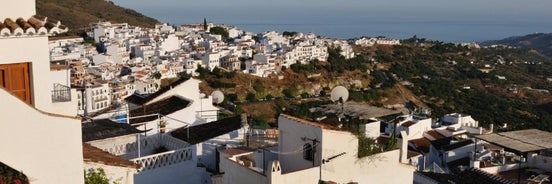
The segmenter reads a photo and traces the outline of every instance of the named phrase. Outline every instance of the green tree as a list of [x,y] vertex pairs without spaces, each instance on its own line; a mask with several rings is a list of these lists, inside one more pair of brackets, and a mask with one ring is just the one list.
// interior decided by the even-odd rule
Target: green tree
[[254,93],[249,92],[248,94],[247,92],[246,99],[248,101],[252,101],[256,100],[256,97]]
[[[99,169],[89,169],[88,171],[84,171],[84,178],[85,184],[110,184],[110,182],[106,175],[105,171],[101,168],[97,168]],[[120,182],[115,181],[111,182],[114,184],[118,184]]]
[[203,27],[205,31],[207,31],[207,27],[208,29],[206,18],[204,18],[204,20]]
[[212,34],[214,34],[221,35],[223,39],[228,39],[229,35],[229,33],[222,27],[216,26],[218,27],[214,27],[210,28],[209,32]]
[[162,76],[160,72],[158,72],[160,71],[156,72],[151,76],[156,79],[160,79]]

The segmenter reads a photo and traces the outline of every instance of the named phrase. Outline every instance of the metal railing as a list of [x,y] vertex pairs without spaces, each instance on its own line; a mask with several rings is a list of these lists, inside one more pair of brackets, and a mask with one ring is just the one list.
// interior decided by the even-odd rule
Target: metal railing
[[55,86],[54,87],[52,91],[52,102],[66,102],[71,101],[71,88],[67,86],[57,83],[53,85]]

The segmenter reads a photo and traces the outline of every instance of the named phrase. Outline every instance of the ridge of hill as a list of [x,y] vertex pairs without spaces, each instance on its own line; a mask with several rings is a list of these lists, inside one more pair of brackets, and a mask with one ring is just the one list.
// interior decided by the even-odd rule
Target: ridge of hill
[[536,50],[545,55],[552,57],[552,33],[536,33],[534,34],[530,34],[523,36],[516,36],[507,38],[500,40],[495,40],[482,42],[482,45],[488,46],[491,45],[496,45],[498,44],[518,47],[532,49]]
[[36,4],[37,14],[47,16],[47,17],[59,20],[64,24],[68,26],[70,30],[70,33],[74,34],[85,30],[89,27],[90,23],[101,21],[111,21],[114,23],[127,23],[131,25],[143,27],[152,27],[160,21],[146,16],[133,10],[115,5],[114,2],[102,0],[37,0]]

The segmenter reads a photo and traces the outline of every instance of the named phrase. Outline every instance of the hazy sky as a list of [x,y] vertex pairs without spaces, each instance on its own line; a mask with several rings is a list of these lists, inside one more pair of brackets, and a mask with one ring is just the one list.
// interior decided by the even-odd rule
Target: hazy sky
[[295,15],[334,15],[338,16],[346,13],[348,15],[378,15],[391,18],[395,17],[405,19],[427,19],[431,20],[447,18],[457,20],[472,19],[478,17],[483,19],[500,20],[530,21],[534,19],[552,19],[552,0],[388,0],[384,1],[380,0],[376,1],[372,0],[230,0],[126,0],[113,0],[117,4],[146,11],[160,13],[164,10],[168,12],[175,11],[184,11],[180,14],[187,14],[192,15],[203,14],[200,16],[217,16],[229,14],[236,15],[252,15],[261,13],[268,14],[272,14],[276,16],[288,14]]
[[[316,33],[320,32],[328,35],[347,36],[375,35],[398,36],[403,37],[415,34],[427,36],[433,38],[465,41],[487,39],[498,39],[510,36],[527,34],[537,32],[552,32],[552,0],[385,0],[248,0],[120,0],[112,0],[118,5],[133,9],[164,22],[175,24],[201,23],[205,16],[211,22],[247,26],[255,31],[270,29],[298,29],[296,31],[312,31]],[[336,35],[352,29],[352,27],[362,30],[346,35]],[[277,26],[298,24],[304,27]],[[315,27],[319,25],[334,26],[335,30],[331,27]]]

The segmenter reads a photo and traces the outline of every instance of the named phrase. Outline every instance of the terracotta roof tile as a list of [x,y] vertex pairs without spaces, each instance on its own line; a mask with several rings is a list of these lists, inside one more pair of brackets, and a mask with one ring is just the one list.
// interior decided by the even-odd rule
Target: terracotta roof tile
[[61,24],[60,21],[53,19],[48,19],[47,17],[34,15],[34,16],[27,19],[20,17],[16,18],[16,21],[10,18],[7,18],[2,21],[0,19],[0,31],[3,37],[12,36],[20,36],[25,34],[29,36],[38,35],[42,35],[57,34],[67,32],[68,30],[66,26]]
[[447,138],[436,131],[434,130],[432,130],[430,131],[425,132],[432,137],[437,140],[440,139]]
[[112,166],[116,166],[132,168],[139,168],[141,167],[137,164],[132,162],[124,158],[117,156],[111,154],[100,149],[85,143],[83,143],[83,158],[85,162],[88,162],[99,163]]
[[413,145],[414,143],[415,148],[426,153],[429,153],[430,145],[430,141],[426,138],[418,138],[420,139],[415,139],[408,141],[411,142]]
[[417,123],[413,122],[414,121],[408,121],[404,123],[400,126],[407,127],[409,127]]

